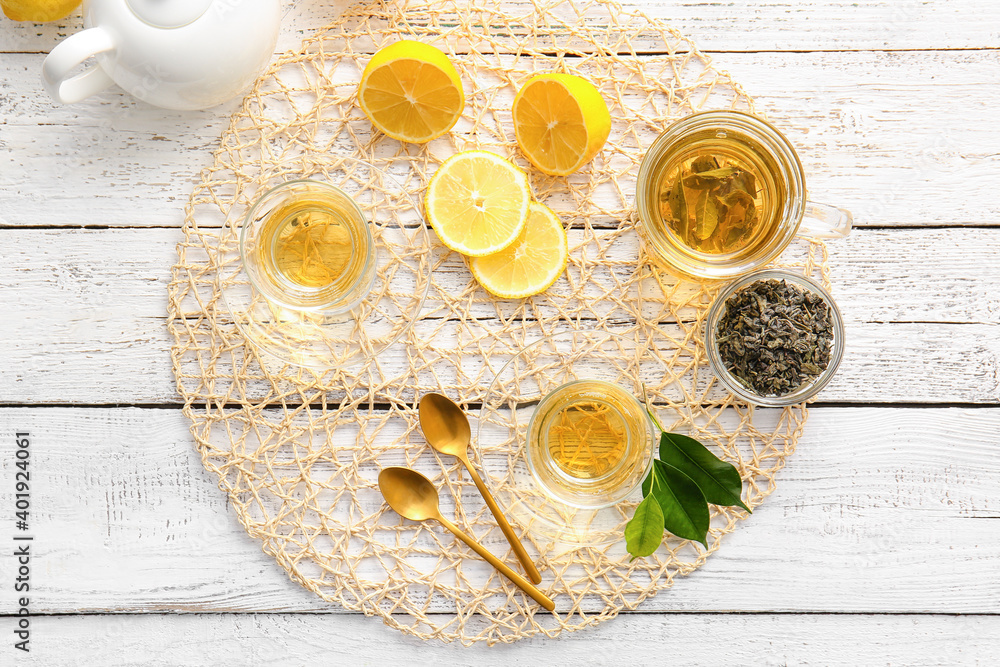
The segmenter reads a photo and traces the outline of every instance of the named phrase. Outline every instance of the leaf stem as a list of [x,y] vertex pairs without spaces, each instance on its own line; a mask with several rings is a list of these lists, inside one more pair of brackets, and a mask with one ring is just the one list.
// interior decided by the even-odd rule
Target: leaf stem
[[647,413],[655,425],[662,434],[665,430],[651,409],[645,385],[646,384],[642,383],[643,403]]

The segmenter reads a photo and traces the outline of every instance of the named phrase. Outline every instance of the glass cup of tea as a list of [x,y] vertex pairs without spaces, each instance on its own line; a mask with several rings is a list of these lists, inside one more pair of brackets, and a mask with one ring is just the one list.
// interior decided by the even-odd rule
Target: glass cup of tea
[[220,244],[216,281],[226,310],[261,364],[277,374],[288,364],[315,373],[364,373],[417,322],[430,285],[433,247],[419,207],[409,193],[420,174],[409,160],[388,159],[379,167],[355,157],[332,154],[289,157],[242,177],[227,213]]
[[582,379],[569,382],[551,391],[541,399],[529,422],[526,449],[528,467],[538,484],[559,500],[571,506],[586,509],[609,507],[627,497],[646,476],[652,464],[653,431],[645,409],[633,395],[617,384],[603,380]]
[[269,190],[257,200],[247,213],[240,233],[240,253],[245,271],[252,285],[271,303],[292,310],[320,313],[328,318],[351,312],[371,290],[376,274],[376,251],[369,223],[361,209],[350,195],[332,184],[313,179],[300,179],[285,182]]
[[814,238],[840,238],[849,234],[853,220],[848,210],[810,202],[806,199],[805,176],[797,154],[785,136],[768,122],[749,114],[735,111],[709,111],[692,114],[672,124],[655,140],[641,162],[637,180],[636,201],[643,232],[650,255],[669,270],[684,278],[698,280],[729,280],[763,267],[782,253],[796,235]]
[[657,344],[640,330],[621,334],[583,328],[547,335],[519,349],[499,370],[482,399],[474,454],[487,485],[510,519],[540,539],[567,545],[594,546],[619,541],[632,506],[642,498],[641,485],[652,465],[658,434],[639,396],[663,405],[683,403],[685,392],[672,371],[672,361],[657,352]]

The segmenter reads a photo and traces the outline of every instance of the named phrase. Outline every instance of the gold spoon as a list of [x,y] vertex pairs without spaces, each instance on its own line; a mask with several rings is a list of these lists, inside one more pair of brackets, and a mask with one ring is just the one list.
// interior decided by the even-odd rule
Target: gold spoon
[[502,511],[469,461],[467,452],[471,439],[471,430],[467,417],[458,405],[445,396],[435,393],[428,393],[421,398],[419,404],[419,420],[421,429],[428,443],[440,453],[456,456],[464,465],[488,506],[530,580],[536,584],[541,583],[541,575],[513,531]]
[[380,472],[378,482],[380,491],[391,508],[405,518],[417,521],[435,519],[513,582],[548,611],[554,611],[554,602],[532,584],[501,561],[456,526],[441,515],[438,503],[438,494],[432,483],[423,475],[411,469],[400,467],[387,467]]

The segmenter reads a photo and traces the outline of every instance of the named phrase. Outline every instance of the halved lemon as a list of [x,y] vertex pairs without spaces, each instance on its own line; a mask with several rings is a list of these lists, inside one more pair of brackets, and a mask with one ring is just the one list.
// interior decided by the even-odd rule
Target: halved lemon
[[606,103],[596,87],[582,77],[558,72],[533,76],[518,92],[513,103],[513,120],[517,142],[523,153],[536,168],[550,175],[565,175],[575,172],[594,157],[604,145],[610,133],[611,119]]
[[532,201],[524,230],[512,245],[497,253],[482,257],[471,258],[470,265],[472,274],[483,287],[493,295],[504,298],[523,298],[537,294],[549,288],[565,270],[568,257],[568,244],[566,232],[556,214],[543,204]]
[[364,113],[377,128],[392,138],[415,143],[425,143],[445,133],[453,127],[464,109],[465,99],[459,74],[443,52],[433,46],[412,40],[403,40],[380,49],[372,58],[364,69],[358,91],[359,104]]
[[0,6],[7,17],[16,21],[47,22],[66,18],[77,6],[81,4],[80,0],[1,0]]
[[486,151],[474,150],[455,154],[440,165],[430,181],[425,197],[425,209],[428,220],[442,242],[451,249],[469,256],[481,256],[496,253],[513,243],[524,228],[531,197],[527,175],[518,167],[497,155]]

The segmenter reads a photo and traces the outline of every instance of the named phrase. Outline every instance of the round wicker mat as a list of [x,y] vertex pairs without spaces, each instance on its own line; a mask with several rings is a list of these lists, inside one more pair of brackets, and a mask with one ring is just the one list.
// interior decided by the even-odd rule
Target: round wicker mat
[[[213,166],[205,170],[191,197],[169,289],[169,324],[176,381],[205,467],[216,473],[242,524],[297,582],[329,601],[382,618],[387,624],[422,638],[493,643],[587,627],[632,608],[701,565],[744,513],[715,507],[708,550],[671,537],[654,556],[630,563],[622,544],[569,550],[523,538],[543,575],[542,588],[556,599],[558,613],[546,613],[439,526],[406,522],[385,507],[375,483],[381,466],[408,465],[426,472],[440,488],[444,512],[512,565],[514,555],[458,462],[435,454],[420,436],[414,405],[426,391],[443,391],[475,414],[494,375],[520,348],[544,335],[572,328],[613,331],[652,346],[672,370],[650,393],[664,425],[693,433],[739,467],[749,489],[747,503],[755,507],[774,489],[774,474],[793,450],[806,416],[805,407],[763,412],[737,405],[711,380],[702,346],[702,325],[714,288],[685,283],[651,268],[642,253],[633,211],[634,179],[645,146],[674,119],[702,108],[753,109],[751,100],[687,40],[663,24],[609,2],[480,2],[375,3],[355,7],[276,62],[255,85],[223,135]],[[233,259],[238,229],[228,217],[231,207],[246,207],[263,174],[281,161],[318,159],[325,155],[354,155],[392,172],[416,200],[438,164],[457,150],[485,147],[527,166],[514,141],[509,110],[516,87],[535,71],[577,72],[599,85],[615,119],[609,144],[593,163],[569,178],[553,178],[531,171],[535,196],[558,212],[570,233],[571,258],[566,276],[545,294],[523,301],[495,301],[472,280],[462,258],[437,244],[431,259],[432,284],[420,318],[400,340],[367,368],[316,373],[278,364],[247,346],[225,312],[218,278]],[[375,133],[354,102],[357,80],[372,50],[404,37],[426,41],[448,52],[466,84],[467,109],[453,132],[425,146],[405,145]],[[798,243],[782,260],[810,272],[825,268],[825,250],[821,243]]]

